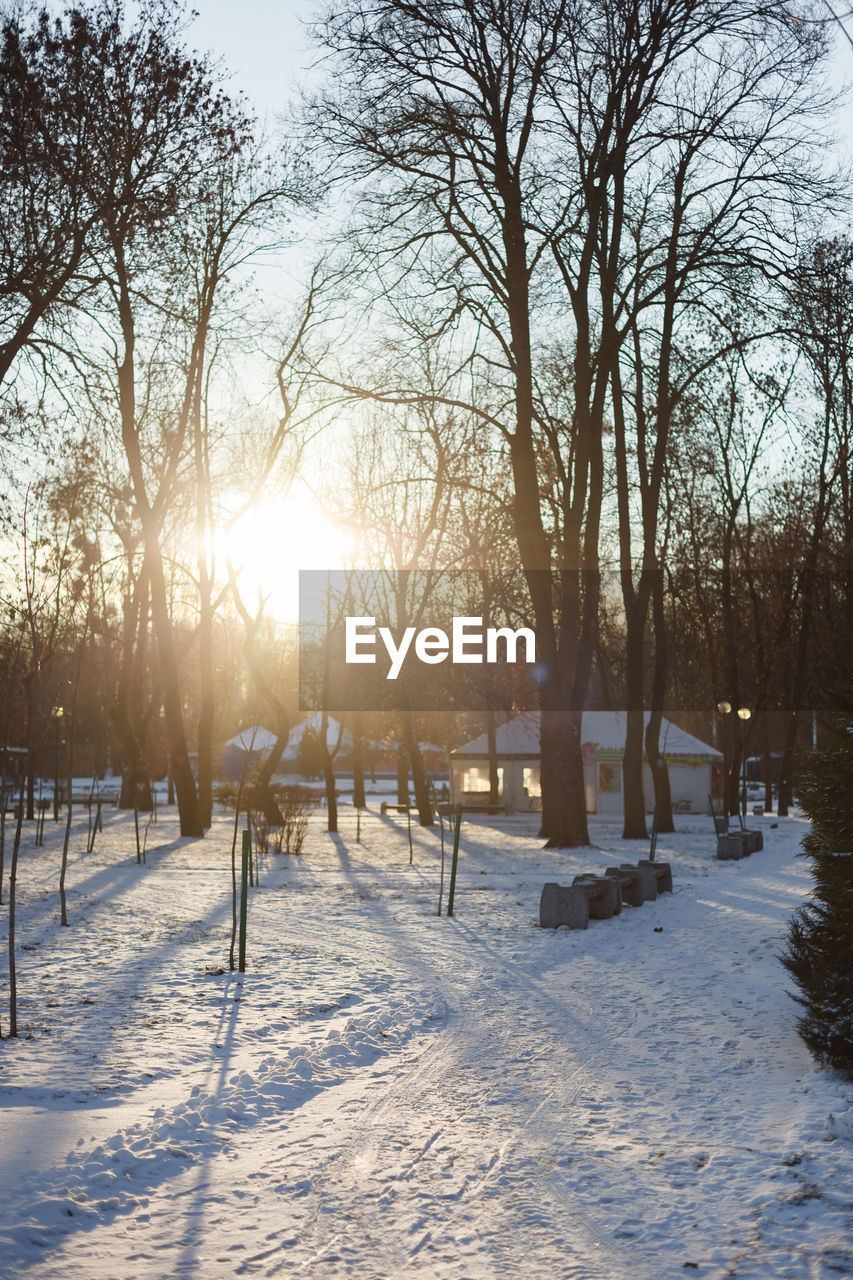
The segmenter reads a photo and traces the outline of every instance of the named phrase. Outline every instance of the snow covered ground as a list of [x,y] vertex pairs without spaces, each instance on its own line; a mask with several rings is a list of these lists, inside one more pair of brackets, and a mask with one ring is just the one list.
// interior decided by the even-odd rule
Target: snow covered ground
[[[108,809],[93,854],[85,855],[85,818],[76,826],[69,875],[71,928],[58,926],[58,829],[48,820],[44,849],[26,832],[19,877],[19,1040],[0,1042],[0,1276],[125,1279],[241,1276],[509,1278],[803,1277],[853,1276],[853,1085],[815,1068],[795,1032],[796,1011],[779,959],[787,918],[809,891],[808,867],[796,855],[805,824],[759,817],[766,850],[741,863],[717,863],[710,819],[680,817],[678,834],[660,840],[657,857],[673,862],[675,893],[577,933],[538,929],[541,885],[646,853],[621,841],[617,824],[591,819],[593,847],[568,854],[542,851],[530,817],[464,821],[455,918],[438,918],[439,832],[415,830],[411,866],[404,818],[378,815],[378,805],[363,819],[361,844],[348,806],[333,837],[315,815],[302,858],[268,857],[249,905],[249,965],[244,979],[228,971],[230,824],[223,815],[205,841],[180,840],[171,810],[150,828],[147,866],[136,865],[132,815]],[[0,976],[3,1030],[7,1030],[5,977]]]

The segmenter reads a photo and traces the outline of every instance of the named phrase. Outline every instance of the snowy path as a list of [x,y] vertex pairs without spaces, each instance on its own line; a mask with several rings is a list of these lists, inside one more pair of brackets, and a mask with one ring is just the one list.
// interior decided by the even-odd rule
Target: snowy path
[[49,1278],[279,1275],[461,1278],[539,1276],[610,1280],[680,1275],[824,1278],[853,1275],[850,1202],[853,1189],[853,1090],[837,1077],[815,1070],[795,1034],[795,1012],[777,956],[788,916],[808,890],[806,867],[794,857],[804,827],[793,818],[765,832],[766,851],[739,865],[713,861],[710,822],[686,818],[658,852],[673,862],[676,893],[580,933],[544,932],[534,925],[542,883],[643,853],[602,820],[592,825],[596,847],[566,855],[542,851],[529,820],[464,824],[456,919],[437,919],[438,834],[416,831],[412,867],[402,821],[370,815],[359,846],[348,814],[336,839],[315,822],[303,859],[269,859],[250,905],[250,970],[245,979],[213,971],[227,964],[229,831],[224,820],[205,842],[176,841],[168,821],[150,830],[153,849],[145,869],[132,860],[132,816],[114,814],[92,855],[75,857],[70,930],[56,926],[56,852],[28,849],[20,880],[21,1016],[35,1038],[0,1044],[0,1173],[4,1188],[0,1274]]

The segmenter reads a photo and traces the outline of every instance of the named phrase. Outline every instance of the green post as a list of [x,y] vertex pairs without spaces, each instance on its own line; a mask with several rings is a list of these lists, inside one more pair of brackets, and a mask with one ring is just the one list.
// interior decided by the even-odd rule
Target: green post
[[134,805],[134,812],[135,834],[137,858],[137,863],[142,864],[140,845],[139,826],[138,805],[136,802]]
[[356,838],[358,843],[360,843],[360,820],[361,810],[360,805],[357,809],[357,834]]
[[462,814],[460,809],[456,815],[455,821],[452,857],[451,872],[448,897],[447,916],[452,917],[453,911],[457,868]]
[[153,821],[156,825],[157,822],[157,797],[156,786],[152,786]]
[[103,832],[102,809],[102,800],[99,798],[97,802],[96,818],[95,823],[95,830]]
[[251,832],[244,829],[242,840],[241,893],[239,931],[239,950],[238,969],[239,973],[245,973],[246,963],[246,936],[249,862],[251,858]]
[[411,813],[410,806],[407,802],[406,809],[407,817],[408,840],[409,844],[410,860],[409,858],[410,866],[413,862],[413,846],[411,828]]
[[653,815],[653,821],[652,826],[650,847],[649,860],[653,862],[655,858],[657,832],[656,828],[657,818],[657,809],[655,808]]
[[92,831],[92,800],[90,795],[88,806],[88,819],[87,842],[87,853],[92,851],[93,838]]

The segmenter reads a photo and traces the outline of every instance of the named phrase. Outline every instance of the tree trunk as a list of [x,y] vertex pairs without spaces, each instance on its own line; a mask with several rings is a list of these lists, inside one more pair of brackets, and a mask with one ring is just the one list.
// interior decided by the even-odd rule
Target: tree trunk
[[35,816],[35,772],[36,764],[34,747],[35,737],[36,699],[37,678],[35,672],[31,672],[26,680],[27,696],[26,742],[28,752],[25,775],[26,779],[26,819],[31,822]]
[[204,836],[194,778],[190,764],[185,735],[178,663],[169,608],[157,519],[148,498],[142,454],[136,420],[134,352],[135,348],[135,329],[129,282],[125,273],[123,255],[119,246],[118,257],[118,309],[124,347],[123,356],[117,370],[122,436],[138,514],[142,527],[151,594],[152,614],[157,643],[170,768],[177,798],[181,836],[197,837]]
[[212,820],[213,790],[213,740],[215,713],[215,679],[214,675],[212,577],[208,560],[207,538],[209,481],[205,436],[201,412],[201,397],[196,387],[194,400],[193,429],[196,469],[197,533],[197,554],[199,585],[199,711],[197,727],[198,753],[198,797],[200,820],[206,829],[210,828]]
[[137,808],[141,812],[150,812],[153,807],[148,761],[130,722],[126,705],[119,690],[116,701],[111,709],[111,716],[122,751],[121,786],[119,807],[125,809]]
[[7,796],[5,775],[2,780],[2,787],[0,787],[0,905],[3,905],[3,883],[5,872],[5,833]]
[[493,807],[499,805],[500,801],[496,739],[496,716],[494,710],[490,707],[487,713],[487,734],[489,778],[489,805]]
[[724,730],[727,736],[727,749],[726,753],[727,767],[727,774],[725,782],[726,808],[725,812],[731,816],[737,816],[740,812],[740,774],[742,754],[742,744],[739,729],[739,722],[734,711],[725,716]]
[[667,677],[667,631],[664,604],[663,573],[657,573],[653,584],[652,597],[655,644],[650,716],[645,735],[646,753],[652,776],[655,797],[656,829],[657,834],[669,833],[675,830],[672,808],[670,781],[666,762],[660,751],[660,736]]
[[644,726],[643,698],[644,694],[644,624],[645,604],[641,588],[626,616],[626,699],[627,704],[626,733],[622,770],[623,784],[623,839],[648,839],[645,817],[645,801],[643,784]]
[[178,807],[181,836],[200,837],[204,835],[195,781],[189,759],[184,728],[180,681],[171,620],[169,615],[163,564],[158,543],[152,529],[152,538],[147,550],[149,560],[153,559],[151,574],[153,617],[157,636],[163,707],[166,725],[168,750]]
[[413,787],[418,814],[419,825],[426,827],[434,825],[434,817],[426,779],[426,775],[416,731],[414,716],[410,708],[403,711],[403,726],[405,735],[407,752],[411,767]]
[[22,776],[20,788],[16,827],[10,867],[8,899],[9,903],[8,922],[9,990],[10,1010],[10,1024],[9,1037],[17,1038],[17,985],[15,947],[16,903],[16,886],[18,857],[20,848],[24,809],[24,796],[25,776]]
[[271,788],[271,780],[286,747],[290,731],[289,722],[285,719],[283,706],[278,702],[275,708],[279,714],[279,724],[276,741],[268,754],[255,779],[252,790],[254,803],[263,813],[268,824],[277,827],[284,825],[284,820],[275,796]]
[[362,719],[361,714],[357,712],[353,716],[352,728],[353,742],[353,804],[358,810],[366,807],[364,775],[364,741]]
[[[582,713],[578,711],[555,711],[543,710],[541,714],[540,755],[543,813],[547,796],[551,798],[548,826],[540,833],[546,836],[546,848],[574,847],[589,843],[587,822],[581,741],[582,733]],[[556,803],[556,797],[563,795],[564,803]]]
[[799,633],[791,689],[791,703],[780,765],[780,773],[778,793],[778,816],[786,816],[793,801],[793,766],[801,712],[805,693],[806,683],[808,648],[815,584],[816,551],[806,569]]
[[144,745],[146,720],[143,714],[145,669],[147,662],[148,608],[148,582],[147,571],[144,565],[131,594],[125,601],[120,672],[111,717],[121,749],[121,787],[119,807],[126,809],[136,808],[141,812],[150,812],[153,806],[149,765]]
[[770,749],[768,712],[765,707],[761,712],[760,728],[763,777],[764,781],[764,806],[766,814],[772,813],[773,807],[773,794],[772,762]]
[[[72,707],[69,721],[67,759],[67,808],[59,882],[59,891],[61,914],[61,926],[68,926],[66,894],[65,888],[69,845],[71,832],[73,811],[73,765],[74,759],[75,713],[75,707]],[[77,689],[77,683],[75,683],[73,699],[76,705]],[[76,680],[79,684],[79,669]]]
[[[409,765],[408,754],[404,744],[398,737],[396,766],[397,770],[397,804],[409,804]],[[404,728],[399,737],[403,737]]]
[[198,748],[198,799],[200,819],[205,829],[210,828],[212,821],[213,789],[213,741],[215,710],[214,691],[212,607],[208,597],[206,605],[202,602],[199,627],[200,703],[197,728]]
[[332,755],[328,746],[328,712],[324,700],[324,705],[322,710],[320,736],[328,820],[326,829],[331,833],[338,833],[338,821],[336,789]]

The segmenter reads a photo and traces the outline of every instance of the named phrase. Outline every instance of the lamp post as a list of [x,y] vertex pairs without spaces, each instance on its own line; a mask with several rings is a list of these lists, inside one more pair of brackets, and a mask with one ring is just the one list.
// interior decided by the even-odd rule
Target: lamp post
[[60,749],[61,741],[60,737],[61,721],[65,711],[61,705],[53,708],[52,714],[55,728],[55,738],[54,745],[55,749],[54,770],[53,813],[55,823],[59,821],[60,800],[59,795],[60,773]]

